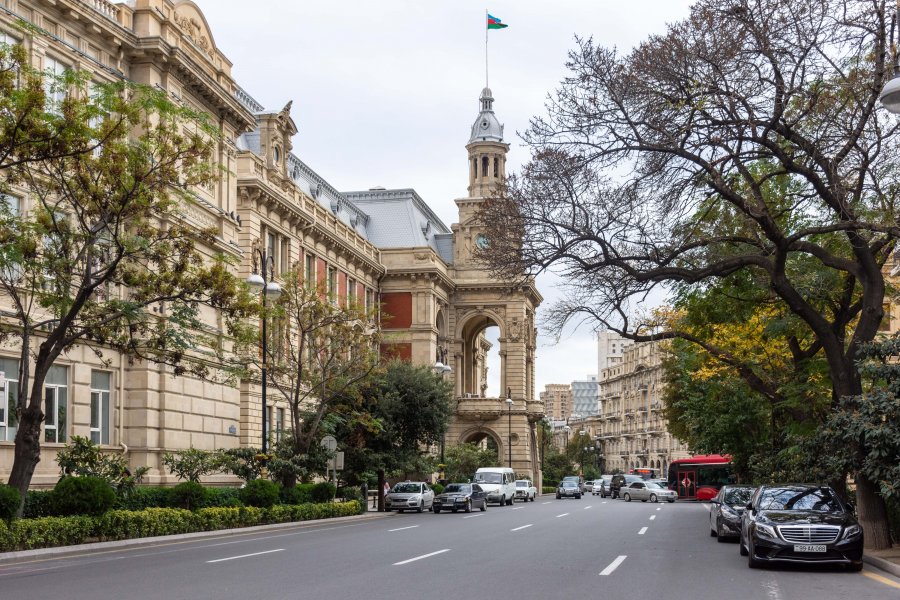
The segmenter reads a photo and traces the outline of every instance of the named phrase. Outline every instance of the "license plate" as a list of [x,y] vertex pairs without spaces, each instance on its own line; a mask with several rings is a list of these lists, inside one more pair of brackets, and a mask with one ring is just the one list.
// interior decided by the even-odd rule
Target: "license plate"
[[827,550],[825,545],[794,545],[794,552],[802,552],[813,553],[820,552],[825,553]]

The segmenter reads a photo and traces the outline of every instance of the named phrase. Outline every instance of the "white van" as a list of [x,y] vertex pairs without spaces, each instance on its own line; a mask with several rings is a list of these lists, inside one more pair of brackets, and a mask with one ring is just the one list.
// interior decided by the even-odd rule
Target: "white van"
[[484,491],[487,492],[487,502],[495,502],[501,504],[512,505],[516,491],[516,477],[514,471],[508,467],[484,467],[477,469],[473,483],[479,484]]

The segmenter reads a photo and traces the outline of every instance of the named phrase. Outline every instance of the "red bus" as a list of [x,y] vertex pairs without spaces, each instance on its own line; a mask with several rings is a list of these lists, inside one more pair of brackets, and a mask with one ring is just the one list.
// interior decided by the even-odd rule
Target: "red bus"
[[668,488],[677,491],[679,499],[711,500],[721,487],[734,481],[733,471],[730,456],[714,454],[716,455],[699,455],[684,459],[673,460],[668,467]]
[[636,468],[630,469],[630,474],[639,475],[645,480],[654,479],[658,477],[659,473],[659,469],[643,467]]

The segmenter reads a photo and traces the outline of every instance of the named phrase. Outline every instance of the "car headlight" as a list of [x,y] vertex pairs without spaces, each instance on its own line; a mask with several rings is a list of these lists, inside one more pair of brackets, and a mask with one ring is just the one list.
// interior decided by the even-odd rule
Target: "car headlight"
[[765,537],[770,539],[777,540],[778,538],[777,534],[774,527],[756,522],[756,530],[760,537]]
[[842,539],[847,539],[852,537],[856,537],[862,534],[862,528],[857,524],[853,524],[846,527],[842,536]]

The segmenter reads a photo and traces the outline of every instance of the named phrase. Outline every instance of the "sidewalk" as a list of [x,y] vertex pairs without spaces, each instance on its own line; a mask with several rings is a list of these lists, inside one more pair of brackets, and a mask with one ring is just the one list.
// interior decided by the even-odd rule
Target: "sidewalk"
[[900,546],[894,546],[893,548],[882,550],[867,550],[864,552],[863,561],[875,567],[900,578]]

